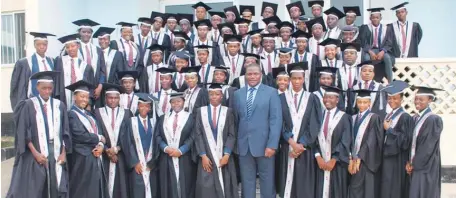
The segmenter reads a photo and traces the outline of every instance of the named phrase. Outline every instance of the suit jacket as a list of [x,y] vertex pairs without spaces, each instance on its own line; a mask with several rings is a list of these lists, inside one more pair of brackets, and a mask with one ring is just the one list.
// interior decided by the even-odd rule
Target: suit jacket
[[251,115],[249,119],[247,116],[247,101],[248,87],[244,87],[234,92],[234,102],[233,107],[238,122],[237,153],[242,156],[246,155],[249,150],[253,157],[260,157],[264,156],[265,150],[267,148],[277,149],[279,141],[282,125],[282,113],[280,99],[275,88],[260,84],[253,102]]

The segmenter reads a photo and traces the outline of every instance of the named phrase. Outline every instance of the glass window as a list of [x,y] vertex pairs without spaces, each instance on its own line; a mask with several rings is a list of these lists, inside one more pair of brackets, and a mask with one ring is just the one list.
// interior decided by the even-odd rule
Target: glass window
[[19,59],[25,57],[25,13],[9,13],[5,14],[2,14],[1,20],[2,24],[1,29],[2,33],[1,48],[2,49],[1,56],[1,64],[13,64]]

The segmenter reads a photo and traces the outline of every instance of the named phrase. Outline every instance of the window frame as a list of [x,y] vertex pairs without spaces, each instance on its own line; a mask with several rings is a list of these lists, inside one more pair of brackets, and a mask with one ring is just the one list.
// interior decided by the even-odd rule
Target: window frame
[[[14,46],[13,55],[13,62],[9,63],[1,63],[0,62],[1,66],[5,66],[14,65],[17,60],[19,60],[18,54],[17,52],[17,48],[21,46],[17,46],[17,37],[19,36],[21,36],[16,33],[17,26],[16,21],[16,14],[24,14],[24,34],[26,33],[25,29],[25,10],[20,10],[22,11],[1,12],[1,17],[8,16],[12,16],[12,34],[14,35],[13,38],[13,48]],[[24,48],[26,44],[26,39],[25,38],[23,45]],[[0,51],[1,53],[1,49],[0,47]],[[26,53],[23,54],[26,55]]]

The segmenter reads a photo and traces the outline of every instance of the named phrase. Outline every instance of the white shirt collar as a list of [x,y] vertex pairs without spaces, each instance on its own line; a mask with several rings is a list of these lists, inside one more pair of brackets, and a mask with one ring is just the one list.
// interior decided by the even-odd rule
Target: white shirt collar
[[302,88],[299,92],[295,92],[292,88],[291,91],[294,97],[295,94],[301,95],[303,92],[304,88]]
[[337,107],[334,107],[334,108],[330,110],[326,109],[325,108],[326,113],[330,113],[330,115],[334,115],[337,109]]
[[189,90],[192,94],[194,92],[197,87],[196,85],[195,87],[191,88],[189,88]]
[[[220,108],[221,104],[220,104],[214,108],[218,109],[217,110]],[[210,103],[211,110],[215,107],[211,104]]]
[[232,56],[228,54],[228,55],[230,58],[230,59],[234,58],[236,61],[237,59],[239,55],[239,54],[234,55],[236,56]]
[[40,94],[38,97],[41,101],[43,104],[44,105],[45,103],[48,107],[51,99],[50,97],[46,102],[41,96]]
[[138,116],[142,122],[143,121],[146,120],[146,124],[148,120],[148,116],[145,117],[147,118],[144,118],[139,115]]
[[364,115],[368,110],[363,111],[365,112],[361,112],[357,114],[362,117],[363,115],[364,117]]
[[[259,83],[254,87],[256,91],[257,90],[258,90],[260,85],[262,84],[260,83]],[[247,85],[247,90],[250,90],[248,89],[253,88],[249,85]]]
[[421,118],[424,114],[429,108],[429,105],[428,107],[423,110],[424,111],[418,112],[418,114]]
[[407,25],[408,23],[408,21],[405,21],[403,24],[402,22],[398,20],[399,24],[402,25]]

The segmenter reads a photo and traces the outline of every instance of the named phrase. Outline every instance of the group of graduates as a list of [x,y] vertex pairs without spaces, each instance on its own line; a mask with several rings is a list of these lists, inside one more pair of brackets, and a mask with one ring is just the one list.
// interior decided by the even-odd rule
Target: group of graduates
[[[14,113],[16,131],[15,144],[17,151],[11,184],[7,197],[143,197],[147,198],[240,197],[238,183],[242,184],[242,197],[251,198],[251,189],[245,189],[248,178],[239,171],[244,164],[239,163],[240,123],[252,106],[241,106],[235,100],[237,94],[252,100],[246,93],[258,84],[253,84],[256,74],[260,75],[261,86],[276,88],[280,99],[272,105],[280,111],[280,140],[271,143],[274,149],[275,163],[272,167],[275,191],[281,197],[383,197],[440,197],[440,158],[439,141],[443,126],[441,118],[432,112],[429,105],[436,97],[437,88],[413,86],[417,90],[415,98],[416,116],[410,116],[402,106],[404,91],[410,85],[401,81],[393,81],[392,69],[395,58],[417,57],[422,34],[419,24],[406,21],[407,10],[404,3],[394,7],[398,21],[387,25],[380,24],[382,8],[371,8],[371,23],[356,28],[354,21],[361,12],[359,7],[345,7],[343,12],[334,7],[325,11],[326,17],[322,16],[323,1],[309,1],[314,19],[305,18],[301,1],[286,5],[293,21],[282,21],[276,16],[277,4],[264,2],[262,9],[263,22],[250,22],[255,6],[228,7],[222,12],[212,12],[209,6],[201,2],[194,5],[195,15],[151,12],[153,16],[138,18],[140,33],[134,36],[132,29],[138,24],[119,22],[121,38],[112,40],[110,35],[116,28],[100,27],[94,33],[92,28],[100,24],[88,19],[73,21],[79,28],[77,33],[58,38],[65,45],[61,55],[54,59],[46,56],[49,33],[32,32],[36,53],[17,62],[12,75],[10,99]],[[346,24],[341,29],[338,24],[344,16]],[[92,38],[97,38],[99,47],[92,43]],[[208,11],[212,19],[205,19]]]

